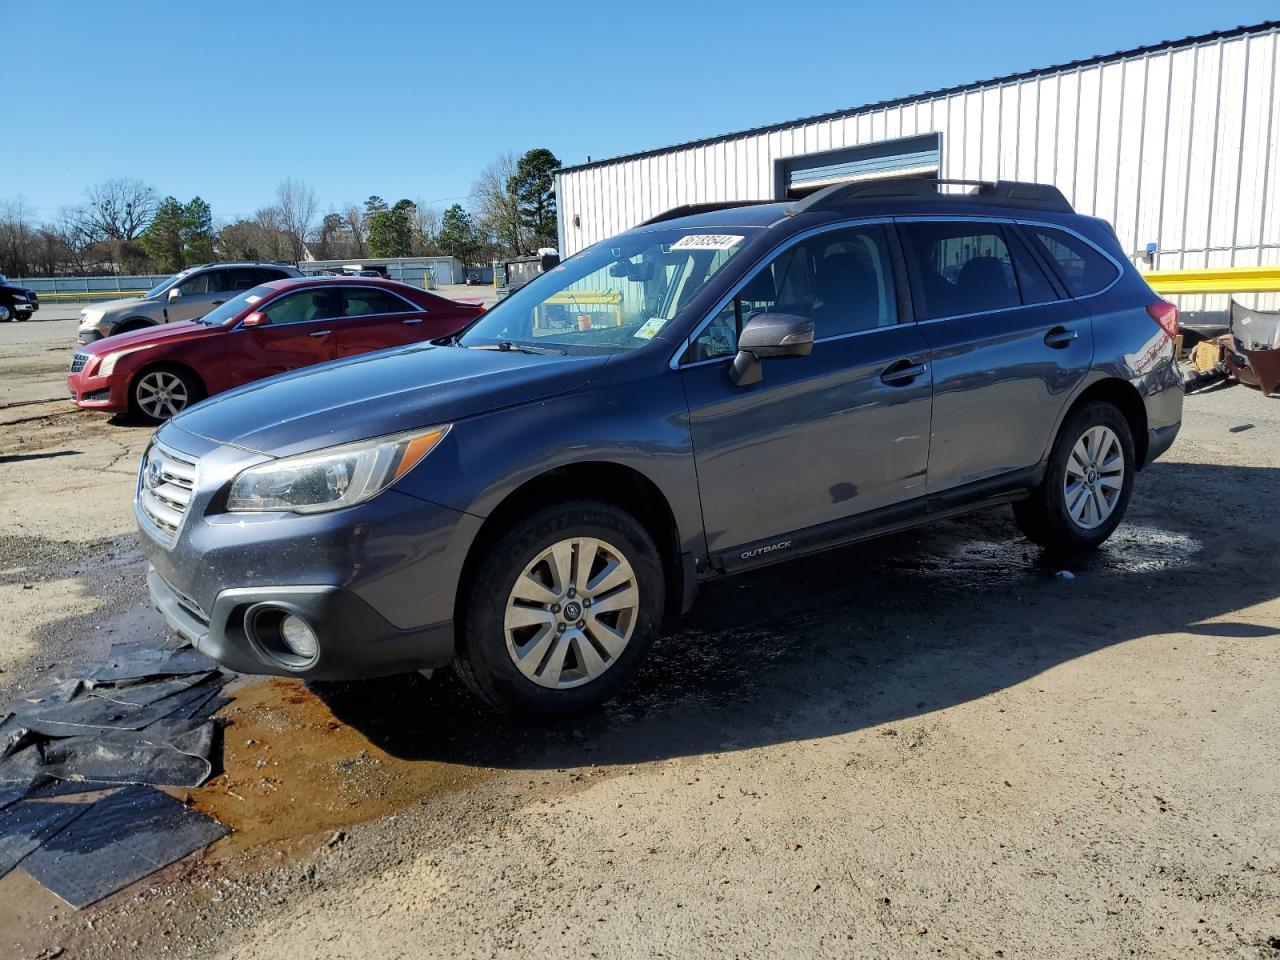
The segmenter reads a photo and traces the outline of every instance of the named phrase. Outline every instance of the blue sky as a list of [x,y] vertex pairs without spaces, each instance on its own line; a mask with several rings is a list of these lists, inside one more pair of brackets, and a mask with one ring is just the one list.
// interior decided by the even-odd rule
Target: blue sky
[[566,164],[674,143],[1280,16],[1276,0],[1166,0],[1157,4],[1106,2],[806,2],[802,0],[652,0],[617,4],[598,2],[373,3],[210,0],[199,2],[0,0],[3,46],[30,45],[0,76],[0,98],[6,146],[0,150],[0,201],[22,197],[41,219],[79,200],[86,185],[116,176],[137,177],[184,200],[198,193],[211,203],[216,219],[231,220],[269,202],[280,179],[293,176],[313,186],[325,208],[378,195],[417,198],[442,206],[465,197],[477,172],[502,151],[547,146]]

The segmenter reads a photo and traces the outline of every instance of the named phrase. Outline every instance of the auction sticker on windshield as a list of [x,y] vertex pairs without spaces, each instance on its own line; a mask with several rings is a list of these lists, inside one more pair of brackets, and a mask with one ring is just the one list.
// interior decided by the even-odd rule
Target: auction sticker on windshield
[[648,340],[653,338],[662,328],[668,321],[662,318],[650,318],[635,331],[632,337]]
[[671,245],[671,250],[728,250],[740,243],[745,237],[736,235],[698,234],[685,236]]

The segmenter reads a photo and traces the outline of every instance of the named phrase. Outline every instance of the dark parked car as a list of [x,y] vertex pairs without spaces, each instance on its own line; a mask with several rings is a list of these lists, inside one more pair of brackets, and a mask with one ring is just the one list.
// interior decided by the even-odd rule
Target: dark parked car
[[39,300],[35,291],[9,283],[3,274],[0,274],[0,322],[28,320],[39,308]]
[[1083,551],[1103,543],[1124,516],[1136,473],[1171,446],[1181,423],[1182,392],[1172,353],[1177,311],[1152,293],[1104,222],[1074,214],[1056,188],[999,182],[962,196],[940,192],[933,182],[905,180],[830,187],[801,201],[679,211],[588,248],[511,295],[456,339],[325,364],[221,395],[174,418],[159,430],[141,465],[136,510],[148,558],[150,595],[171,626],[209,654],[240,671],[340,679],[455,664],[472,689],[506,710],[553,715],[598,704],[632,676],[665,617],[690,607],[699,582],[982,507],[1009,503],[1024,534],[1045,547]]
[[478,304],[450,300],[398,282],[357,278],[314,277],[274,281],[231,296],[198,320],[168,323],[114,336],[80,347],[73,357],[67,384],[73,401],[82,408],[135,413],[158,423],[201,399],[239,385],[323,361],[448,336],[461,330],[484,311]]

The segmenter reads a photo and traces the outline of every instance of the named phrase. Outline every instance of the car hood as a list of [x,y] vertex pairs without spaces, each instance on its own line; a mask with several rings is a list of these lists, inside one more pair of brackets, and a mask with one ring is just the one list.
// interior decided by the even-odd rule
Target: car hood
[[149,300],[139,297],[123,298],[87,304],[82,313],[99,314],[105,316],[128,311],[146,313],[149,309],[161,306],[159,301]]
[[330,446],[457,420],[521,403],[536,402],[580,387],[608,362],[605,356],[549,356],[422,344],[364,355],[305,368],[232,390],[195,405],[169,422],[172,426],[213,442],[229,444],[274,457],[287,456]]
[[100,355],[124,349],[145,346],[151,346],[173,341],[189,339],[193,336],[203,334],[213,334],[223,332],[223,327],[207,327],[194,321],[181,321],[137,330],[120,334],[116,334],[80,348],[84,352]]

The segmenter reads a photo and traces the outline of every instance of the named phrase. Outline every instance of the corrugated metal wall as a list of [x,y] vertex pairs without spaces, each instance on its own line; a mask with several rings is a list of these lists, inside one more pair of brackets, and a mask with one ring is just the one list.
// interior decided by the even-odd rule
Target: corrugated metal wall
[[[942,133],[943,177],[968,179],[1017,179],[1055,183],[1079,211],[1111,220],[1125,248],[1133,253],[1154,242],[1160,249],[1153,266],[1163,269],[1280,262],[1280,55],[1280,30],[1229,37],[951,94],[757,134],[564,172],[557,182],[563,252],[567,255],[679,204],[773,197],[775,159],[935,131]],[[1219,308],[1226,304],[1184,297],[1183,309]]]

